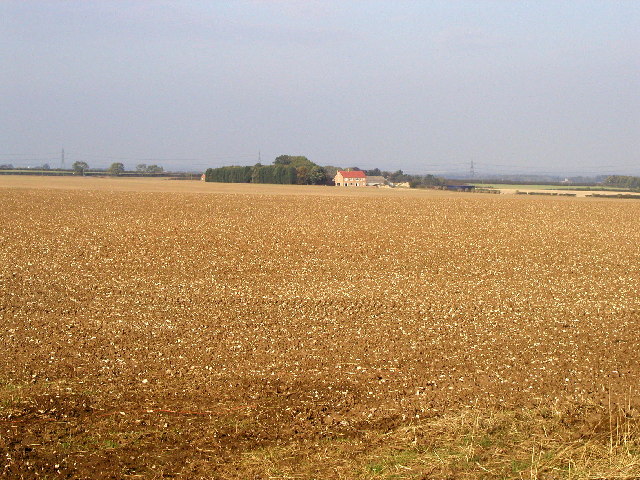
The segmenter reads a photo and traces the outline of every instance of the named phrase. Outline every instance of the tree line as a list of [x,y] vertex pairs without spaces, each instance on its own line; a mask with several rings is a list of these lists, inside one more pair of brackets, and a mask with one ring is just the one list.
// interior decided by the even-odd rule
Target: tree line
[[248,183],[319,185],[327,184],[330,177],[332,181],[336,171],[329,177],[329,173],[324,168],[317,165],[304,156],[279,155],[270,166],[258,163],[253,166],[232,166],[206,169],[205,180],[209,182]]
[[[135,172],[143,174],[159,174],[164,172],[163,166],[142,164],[137,164]],[[117,176],[125,173],[126,171],[124,164],[120,162],[114,162],[106,169],[95,169],[91,171],[103,171],[111,175]],[[82,175],[90,170],[90,168],[86,161],[77,161],[72,164],[72,169],[75,174]]]
[[293,184],[297,183],[297,172],[294,167],[282,165],[265,165],[257,164],[253,166],[232,166],[208,169],[205,173],[205,180],[209,182],[240,183],[259,183],[282,184]]
[[[81,161],[77,161],[72,164],[72,169],[74,172],[74,174],[83,175],[89,170],[89,166],[87,162]],[[116,176],[121,174],[125,172],[124,164],[120,162],[113,162],[110,166],[106,171],[108,173]]]
[[613,175],[607,177],[604,182],[605,185],[622,188],[633,190],[640,190],[640,177],[634,176],[629,176]]

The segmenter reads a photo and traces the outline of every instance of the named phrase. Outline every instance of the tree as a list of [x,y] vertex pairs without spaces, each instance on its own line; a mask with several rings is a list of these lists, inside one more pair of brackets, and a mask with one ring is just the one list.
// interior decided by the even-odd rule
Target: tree
[[227,167],[221,167],[213,169],[211,168],[205,172],[205,180],[208,182],[241,183],[249,183],[252,179],[252,167],[246,166],[247,167],[237,166],[231,166]]
[[325,172],[322,167],[314,164],[306,165],[300,166],[296,168],[297,174],[297,183],[300,184],[316,185],[325,183],[327,178]]
[[608,177],[604,180],[605,185],[614,186],[619,188],[634,189],[640,189],[640,177],[628,176],[614,175]]
[[327,179],[326,173],[322,167],[315,165],[310,169],[308,173],[308,177],[309,183],[314,185],[318,185],[326,183]]
[[297,178],[296,183],[299,184],[309,184],[309,167],[305,166],[301,166],[301,167],[296,168],[296,176]]
[[124,173],[125,169],[123,164],[119,162],[114,162],[116,163],[112,163],[108,170],[110,174],[115,175],[119,175],[123,173]]
[[149,173],[161,173],[164,171],[163,167],[154,164],[146,167],[146,172]]
[[81,161],[77,161],[73,163],[72,168],[75,174],[77,174],[84,175],[85,171],[89,169],[89,165],[85,162]]
[[290,165],[296,168],[303,167],[301,166],[310,167],[316,165],[312,162],[305,156],[280,155],[274,160],[273,165]]
[[50,170],[50,165],[48,163],[44,163],[41,168],[43,170]]
[[342,167],[330,166],[325,166],[321,168],[324,170],[326,181],[325,183],[329,185],[333,185],[333,180],[337,173],[337,171],[343,170],[343,168]]
[[422,176],[416,175],[411,175],[409,182],[411,188],[427,188],[444,185],[445,183],[443,179],[430,174]]
[[149,165],[142,163],[136,166],[136,171],[140,173],[146,173],[155,174],[164,172],[164,171],[163,167],[154,164],[150,165]]
[[1,166],[0,164],[0,168],[1,170],[8,169],[12,169],[15,167],[11,164],[2,164]]
[[404,174],[404,172],[400,169],[390,174],[387,178],[391,181],[395,183],[398,183],[411,181],[411,177],[408,175]]
[[291,158],[293,158],[289,155],[281,155],[277,157],[276,158],[273,163],[275,165],[287,165],[291,164]]
[[[303,184],[323,184],[327,182],[327,175],[324,169],[311,161],[306,156],[280,155],[274,160],[273,165],[278,166],[287,166],[296,168],[296,180],[292,183]],[[290,175],[290,171],[281,171],[284,175],[284,179],[274,183],[289,183]],[[263,182],[267,184],[272,182]],[[336,174],[334,173],[331,178]]]

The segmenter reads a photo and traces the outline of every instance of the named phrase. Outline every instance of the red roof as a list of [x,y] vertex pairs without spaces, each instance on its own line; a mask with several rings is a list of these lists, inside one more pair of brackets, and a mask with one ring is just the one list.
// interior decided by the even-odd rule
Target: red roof
[[366,174],[362,171],[338,171],[342,176],[344,178],[366,178]]

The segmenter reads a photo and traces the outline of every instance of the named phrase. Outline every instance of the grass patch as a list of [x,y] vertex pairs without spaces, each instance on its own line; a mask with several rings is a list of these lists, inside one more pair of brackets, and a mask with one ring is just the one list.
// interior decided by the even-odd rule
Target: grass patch
[[316,442],[298,441],[251,450],[241,455],[234,467],[247,478],[257,477],[294,478],[414,479],[431,478],[483,478],[488,479],[521,478],[546,479],[631,478],[640,477],[640,428],[620,411],[612,413],[611,431],[608,425],[608,412],[599,412],[607,418],[606,429],[594,433],[590,428],[588,417],[594,410],[586,408],[565,410],[555,408],[505,411],[478,410],[443,416],[385,433],[366,430],[358,440],[347,441],[342,437],[326,437]]
[[523,410],[496,412],[466,412],[457,416],[446,416],[414,427],[396,430],[380,448],[367,457],[364,472],[374,473],[381,478],[514,478],[522,477],[587,479],[595,476],[605,478],[640,477],[640,431],[632,426],[619,415],[613,419],[611,431],[580,434],[588,431],[588,420],[576,418],[575,413],[555,412],[550,416],[548,411]]
[[89,453],[95,452],[101,450],[101,443],[97,438],[92,435],[71,435],[64,438],[64,440],[60,441],[59,446],[62,451],[66,453],[86,452]]
[[107,439],[102,442],[102,444],[104,447],[105,448],[112,449],[119,448],[120,446],[120,444],[116,441],[111,439]]
[[22,385],[9,382],[0,382],[0,415],[10,414],[15,409],[19,407],[22,401]]

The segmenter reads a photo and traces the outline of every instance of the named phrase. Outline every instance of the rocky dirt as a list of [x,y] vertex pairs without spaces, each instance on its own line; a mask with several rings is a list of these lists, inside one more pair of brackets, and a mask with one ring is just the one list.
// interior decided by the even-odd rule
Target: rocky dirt
[[[65,188],[65,183],[14,186],[4,178],[0,194],[0,346],[0,478],[264,478],[264,467],[246,463],[253,453],[297,443],[317,452],[336,439],[348,439],[357,451],[366,450],[369,435],[386,433],[465,409],[539,408],[548,405],[622,405],[632,416],[636,410],[639,383],[640,301],[640,203],[566,198],[525,198],[471,194],[373,192],[333,195],[326,189],[258,187],[221,190],[197,183],[198,194],[161,186],[149,188]],[[317,478],[336,477],[318,465]],[[299,459],[285,460],[293,472]]]

